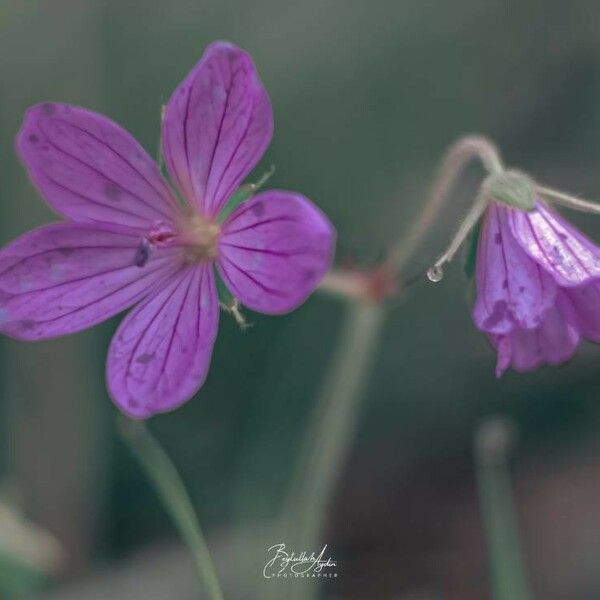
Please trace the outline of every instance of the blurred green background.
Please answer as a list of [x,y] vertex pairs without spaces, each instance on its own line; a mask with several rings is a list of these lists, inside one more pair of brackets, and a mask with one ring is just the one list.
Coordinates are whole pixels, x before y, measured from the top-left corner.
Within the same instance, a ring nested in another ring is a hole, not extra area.
[[[459,135],[480,131],[496,140],[506,161],[545,183],[591,198],[600,197],[600,7],[597,1],[363,0],[172,0],[168,2],[121,0],[0,0],[0,242],[53,218],[31,185],[13,150],[13,140],[27,106],[48,99],[82,105],[106,114],[130,130],[152,154],[158,145],[160,107],[213,39],[229,39],[251,52],[271,97],[276,119],[275,138],[257,172],[273,162],[278,170],[269,185],[301,191],[321,206],[338,228],[338,262],[365,266],[375,263],[389,245],[406,233],[419,211],[441,153]],[[338,578],[323,587],[326,598],[467,599],[489,598],[484,539],[475,486],[472,441],[477,424],[487,415],[499,413],[514,416],[520,431],[520,449],[514,466],[515,488],[527,564],[537,598],[590,600],[600,595],[600,349],[586,344],[568,366],[494,378],[495,355],[470,321],[461,269],[457,263],[439,285],[423,282],[408,290],[389,317],[347,464],[328,516],[324,540],[339,563]],[[144,476],[116,434],[113,408],[104,388],[104,357],[117,320],[68,338],[28,345],[2,338],[0,345],[2,400],[2,498],[29,520],[25,528],[46,570],[60,570],[46,584],[21,582],[14,569],[0,568],[6,598],[24,597],[21,591],[36,588],[35,598],[191,599],[197,597],[193,566]],[[337,340],[342,304],[318,293],[294,314],[276,318],[250,314],[253,327],[243,332],[224,314],[208,380],[198,396],[175,413],[154,418],[149,424],[180,469],[208,534],[229,598],[250,599],[262,575],[266,546],[257,532],[278,513],[317,390]],[[405,275],[416,275],[444,247],[473,195],[474,167],[435,226]],[[574,214],[570,218],[600,241],[600,218]],[[53,536],[30,530],[31,522]]]

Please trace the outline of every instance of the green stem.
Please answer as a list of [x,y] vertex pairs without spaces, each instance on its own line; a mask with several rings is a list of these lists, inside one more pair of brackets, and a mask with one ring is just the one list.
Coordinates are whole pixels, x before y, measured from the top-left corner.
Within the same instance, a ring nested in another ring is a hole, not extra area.
[[296,530],[306,542],[314,541],[318,538],[328,501],[331,496],[338,478],[340,464],[344,459],[351,441],[358,415],[358,410],[378,343],[383,321],[383,308],[375,304],[354,304],[349,306],[337,354],[316,403],[315,412],[304,442],[305,460],[296,476],[287,502],[288,512],[295,515]]
[[[350,300],[336,355],[328,372],[308,427],[284,508],[280,528],[283,539],[277,541],[292,545],[290,550],[296,552],[316,552],[327,510],[350,446],[364,393],[377,350],[384,323],[385,309],[380,302],[369,301],[370,293],[368,278],[335,272],[328,276],[321,287],[325,291],[332,291]],[[407,264],[432,224],[449,192],[466,164],[474,158],[479,158],[489,173],[502,171],[502,163],[494,144],[480,136],[470,136],[457,141],[446,154],[424,210],[406,238],[393,247],[386,260],[383,269],[394,282]],[[311,599],[317,592],[317,586],[303,579],[291,585],[289,598]],[[260,597],[281,600],[280,590],[271,585],[265,588]],[[478,204],[474,213],[475,217],[481,213]]]
[[584,212],[596,214],[600,214],[600,205],[596,202],[591,202],[563,192],[546,187],[537,186],[536,191],[545,199],[550,201],[572,209]]
[[477,135],[462,137],[449,147],[443,158],[421,213],[406,235],[391,250],[387,259],[388,268],[395,273],[402,272],[429,231],[463,170],[470,161],[476,158],[480,160],[488,174],[501,172],[503,168],[502,161],[494,144],[487,138]]
[[[281,529],[282,540],[295,552],[316,552],[328,507],[349,450],[359,413],[360,405],[367,384],[378,346],[384,320],[384,309],[380,304],[354,302],[348,305],[338,349],[317,400],[311,420],[306,432],[299,458],[282,514]],[[314,581],[298,580],[290,588],[290,598],[309,598],[318,591]],[[272,585],[266,588],[262,597],[272,597],[280,599],[281,590]]]
[[165,452],[150,432],[142,423],[119,418],[118,429],[122,436],[141,465],[162,501],[165,508],[193,556],[199,576],[207,597],[211,600],[220,600],[224,598],[206,542],[187,491],[175,467]]
[[512,438],[511,423],[501,418],[493,418],[483,424],[477,434],[475,448],[479,494],[487,541],[492,593],[493,600],[527,600],[531,598],[521,551],[516,513],[513,497],[508,462],[508,456]]

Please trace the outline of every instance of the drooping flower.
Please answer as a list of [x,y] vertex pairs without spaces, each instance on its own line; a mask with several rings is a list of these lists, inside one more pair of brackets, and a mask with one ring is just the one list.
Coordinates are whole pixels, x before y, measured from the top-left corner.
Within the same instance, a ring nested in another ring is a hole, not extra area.
[[473,318],[477,327],[487,334],[498,355],[496,372],[499,377],[509,366],[518,371],[533,370],[544,364],[559,365],[573,357],[581,337],[600,343],[600,249],[539,199],[535,209],[529,212],[493,203],[486,210],[479,239],[476,272],[476,301],[473,311]]
[[273,130],[272,106],[248,53],[226,42],[217,42],[208,47],[202,58],[173,94],[166,107],[162,127],[162,150],[170,177],[183,202],[179,200],[155,163],[129,133],[104,116],[71,105],[47,103],[29,109],[17,138],[17,148],[31,178],[49,205],[67,220],[27,232],[0,251],[0,331],[21,340],[39,340],[81,331],[135,305],[120,325],[110,345],[107,362],[107,388],[118,407],[135,419],[174,409],[192,397],[205,381],[218,326],[219,305],[213,265],[234,297],[251,309],[272,315],[292,311],[310,295],[331,264],[335,232],[327,217],[302,194],[279,190],[260,192],[238,205],[227,217],[223,209],[267,149]]
[[484,181],[476,202],[448,249],[428,272],[431,281],[439,281],[443,277],[442,265],[450,261],[467,234],[480,218],[481,224],[477,237],[475,276],[475,300],[472,314],[475,326],[486,335],[498,354],[496,372],[498,378],[510,367],[520,372],[533,370],[545,364],[560,365],[573,357],[582,337],[600,344],[600,248],[560,216],[547,202],[553,201],[587,212],[600,212],[599,206],[537,184],[521,172],[504,169],[492,145],[483,138],[476,138],[486,143],[483,148],[491,158],[491,175]]

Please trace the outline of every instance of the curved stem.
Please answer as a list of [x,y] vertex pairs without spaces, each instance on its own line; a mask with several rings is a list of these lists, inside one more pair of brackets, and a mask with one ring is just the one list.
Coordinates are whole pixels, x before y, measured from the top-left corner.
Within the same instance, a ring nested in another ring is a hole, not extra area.
[[223,595],[209,550],[187,491],[174,465],[157,441],[142,423],[120,419],[118,423],[119,432],[143,468],[163,503],[165,508],[195,559],[197,570],[207,598],[211,600],[223,600]]
[[[438,276],[441,276],[441,268],[445,263],[450,262],[460,247],[487,207],[488,199],[486,195],[480,193],[477,198],[471,210],[461,224],[459,228],[446,251],[437,259],[432,268],[434,272],[437,271]],[[432,277],[435,281],[436,276]]]
[[[349,449],[363,397],[385,322],[385,307],[380,303],[389,290],[385,284],[394,280],[403,269],[430,227],[445,199],[465,165],[474,158],[480,159],[488,172],[497,173],[503,169],[498,153],[491,141],[479,136],[470,136],[457,141],[446,154],[424,210],[404,242],[395,247],[379,270],[383,284],[372,273],[347,270],[335,270],[329,273],[320,285],[320,289],[351,300],[347,307],[338,349],[327,374],[308,426],[279,525],[282,540],[290,545],[290,552],[316,552],[328,507]],[[448,261],[456,251],[455,247],[481,215],[483,200],[478,200],[444,257]],[[289,598],[313,598],[317,592],[314,582],[297,581],[291,589]],[[263,589],[260,598],[280,598],[280,591],[270,584]]]
[[479,159],[488,173],[497,173],[503,171],[503,165],[495,145],[484,136],[472,135],[460,139],[450,147],[443,158],[436,178],[425,203],[425,207],[420,216],[405,238],[393,247],[387,259],[387,265],[396,274],[402,271],[431,227],[444,202],[459,176],[468,163],[474,159]]
[[[430,228],[462,171],[471,160],[479,159],[489,174],[501,173],[504,168],[498,152],[494,144],[484,136],[472,135],[458,139],[446,152],[441,162],[437,176],[426,200],[424,209],[415,223],[409,230],[406,237],[393,246],[384,262],[378,268],[379,279],[374,272],[362,272],[355,270],[334,269],[327,274],[318,287],[320,291],[353,300],[363,301],[370,300],[380,301],[397,291],[397,277],[404,269]],[[435,264],[428,272],[430,279],[434,281],[441,279],[441,264],[450,261],[471,229],[482,215],[487,203],[486,199],[479,195],[471,210],[459,228],[448,249],[438,259]]]

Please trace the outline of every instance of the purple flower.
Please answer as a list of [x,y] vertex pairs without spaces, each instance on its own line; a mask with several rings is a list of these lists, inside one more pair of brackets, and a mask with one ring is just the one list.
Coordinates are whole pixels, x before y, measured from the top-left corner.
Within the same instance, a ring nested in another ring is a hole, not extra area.
[[476,271],[476,301],[473,311],[474,322],[481,331],[485,332],[498,353],[496,373],[500,377],[509,366],[518,371],[533,370],[544,364],[559,365],[572,358],[582,337],[600,343],[600,248],[562,218],[543,201],[537,200],[534,210],[527,212],[491,201],[484,216],[478,244]]
[[135,305],[119,327],[110,346],[107,363],[107,386],[118,407],[133,418],[142,418],[173,409],[188,400],[204,384],[218,327],[219,307],[213,264],[231,293],[247,307],[270,315],[288,312],[303,302],[328,270],[333,253],[334,229],[323,213],[301,194],[276,190],[261,192],[239,205],[223,220],[221,211],[266,150],[272,136],[273,119],[270,101],[249,55],[231,44],[220,42],[210,45],[197,65],[174,92],[166,108],[162,128],[162,149],[170,176],[183,201],[179,201],[153,161],[131,135],[104,116],[65,104],[43,104],[29,109],[17,138],[17,149],[35,185],[51,207],[67,219],[26,233],[0,251],[0,331],[22,340],[38,340],[68,334],[93,325]]

